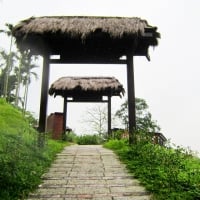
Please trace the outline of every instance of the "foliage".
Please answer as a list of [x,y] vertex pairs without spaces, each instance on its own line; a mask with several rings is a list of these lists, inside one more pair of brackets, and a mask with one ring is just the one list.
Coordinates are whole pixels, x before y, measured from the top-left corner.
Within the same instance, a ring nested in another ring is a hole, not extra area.
[[23,112],[25,117],[28,121],[30,126],[34,128],[36,128],[38,123],[38,120],[32,115],[34,114],[29,111],[26,111],[22,110],[22,112]]
[[77,136],[76,140],[79,145],[95,145],[102,144],[103,140],[103,138],[99,135],[93,134],[95,135],[85,135]]
[[105,141],[102,135],[93,134],[93,135],[88,134],[82,135],[76,135],[76,134],[72,132],[69,132],[65,134],[63,140],[68,142],[75,143],[76,143],[80,145],[96,145],[101,144]]
[[[0,96],[3,96],[12,102],[14,98],[14,91],[17,80],[15,74],[11,74],[11,73],[16,67],[16,62],[18,58],[18,56],[16,52],[11,52],[7,53],[5,50],[1,50],[0,53],[0,63],[1,67],[0,80]],[[8,80],[9,77],[9,82]]]
[[[139,130],[144,130],[148,132],[155,132],[160,130],[160,128],[154,120],[152,120],[152,116],[150,112],[148,110],[148,106],[145,100],[140,98],[136,98],[136,129]],[[121,106],[121,108],[117,111],[115,115],[120,119],[125,126],[125,129],[128,129],[128,101],[126,100]]]
[[54,158],[57,152],[61,151],[65,144],[63,143],[50,140],[46,141],[46,145],[42,148],[39,148],[37,144],[38,140],[38,134],[30,125],[30,121],[25,118],[21,111],[13,106],[8,104],[5,100],[0,98],[0,189],[0,199],[9,200],[24,199],[27,194],[31,191],[37,187],[40,182],[40,178],[46,169],[50,164]]
[[108,148],[112,149],[118,154],[120,159],[125,163],[126,163],[127,167],[134,176],[139,179],[144,186],[153,194],[153,198],[161,200],[168,199],[174,199],[189,200],[200,199],[200,159],[192,156],[192,154],[190,150],[179,147],[174,148],[155,145],[149,142],[147,138],[141,138],[137,143],[130,147],[125,141],[121,140],[111,140],[107,142],[104,146]]
[[34,62],[37,60],[37,56],[33,56],[31,57],[29,52],[27,51],[26,51],[22,53],[21,52],[18,61],[18,66],[19,67],[15,68],[15,73],[17,77],[17,81],[16,88],[15,86],[16,92],[15,105],[18,105],[18,101],[19,95],[20,85],[23,85],[24,87],[24,97],[23,95],[22,100],[23,98],[22,105],[25,111],[27,103],[28,89],[31,82],[31,78],[33,77],[36,79],[38,78],[37,74],[32,70],[38,67]]
[[111,138],[114,139],[118,139],[118,140],[122,139],[122,138],[127,136],[128,138],[128,132],[122,129],[116,129],[118,130],[114,130],[113,129]]
[[[0,69],[1,67],[0,76],[0,97],[4,97],[7,101],[12,103],[18,106],[20,101],[25,111],[26,109],[28,91],[28,88],[30,84],[31,80],[31,76],[37,78],[37,74],[31,70],[38,66],[34,64],[34,63],[37,58],[38,57],[34,56],[31,57],[29,51],[21,52],[23,53],[16,51],[12,51],[13,41],[14,38],[12,37],[13,25],[11,24],[6,24],[6,30],[0,30],[0,33],[5,33],[9,38],[10,36],[10,45],[9,52],[6,52],[8,51],[2,49],[0,52]],[[20,87],[23,86],[24,92],[24,96],[22,97],[19,96],[20,92]]]
[[66,132],[64,136],[63,135],[63,140],[68,142],[75,143],[76,143],[77,139],[77,137],[75,133],[71,131],[70,132]]
[[[8,55],[5,54],[2,56],[5,60],[5,64],[4,73],[5,71],[4,75],[5,75],[3,83],[3,94],[4,98],[8,99],[9,100],[10,100],[10,96],[8,96],[9,94],[8,88],[9,78],[11,71],[12,71],[14,62],[13,57],[14,59],[13,55],[14,55],[12,51],[13,39],[12,33],[13,29],[13,25],[11,24],[6,23],[5,26],[6,26],[6,30],[0,30],[0,33],[5,33],[9,38],[10,36],[10,40],[9,51]],[[2,53],[1,51],[1,55],[3,55]],[[7,56],[5,57],[4,57],[5,55]],[[1,66],[2,68],[2,65]]]
[[88,134],[82,135],[76,135],[76,134],[72,132],[69,132],[65,134],[63,140],[68,142],[75,143],[81,145],[96,145],[101,144],[105,141],[102,135],[93,134],[93,135]]
[[109,148],[113,150],[119,151],[117,150],[119,150],[123,151],[125,147],[126,148],[130,148],[128,146],[128,142],[129,141],[125,140],[112,139],[108,141],[104,144],[104,147]]

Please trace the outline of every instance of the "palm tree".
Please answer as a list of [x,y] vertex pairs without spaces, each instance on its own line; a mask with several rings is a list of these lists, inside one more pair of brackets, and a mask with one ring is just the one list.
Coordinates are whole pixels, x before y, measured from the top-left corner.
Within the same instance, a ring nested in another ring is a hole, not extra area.
[[[2,96],[9,100],[11,96],[11,93],[15,88],[16,81],[16,77],[14,75],[10,75],[13,68],[14,70],[16,63],[16,62],[18,58],[16,53],[15,52],[11,52],[7,53],[5,50],[1,50],[3,51],[0,51],[0,55],[1,61],[0,65],[2,69],[0,75],[0,96]],[[9,81],[8,83],[8,79],[12,79]]]
[[6,23],[5,25],[7,28],[7,30],[0,30],[0,33],[4,33],[8,36],[10,37],[9,55],[7,62],[7,65],[6,70],[7,70],[5,75],[4,86],[3,93],[5,98],[7,99],[8,89],[8,84],[10,72],[12,71],[12,64],[11,66],[12,62],[11,64],[12,52],[13,38],[12,33],[13,29],[13,25],[11,24]]
[[[25,110],[26,110],[27,103],[28,89],[31,82],[31,78],[32,76],[36,78],[37,79],[38,77],[36,73],[31,70],[37,67],[39,67],[33,63],[33,60],[37,60],[37,56],[31,58],[31,57],[28,51],[21,53],[19,57],[16,52],[12,52],[13,40],[12,32],[13,30],[13,25],[11,24],[6,23],[5,26],[6,26],[6,30],[0,30],[0,33],[5,33],[10,39],[9,53],[7,54],[5,50],[0,51],[0,56],[4,62],[0,63],[0,67],[3,69],[0,72],[0,96],[4,96],[9,102],[12,98],[12,101],[14,101],[16,106],[18,106],[20,98],[19,93],[20,89],[20,85],[23,84],[25,88],[25,90],[22,103],[24,111]],[[15,88],[15,96],[13,93],[12,96],[11,98],[11,93]],[[18,66],[13,66],[17,63],[15,62],[18,61]],[[13,73],[15,74],[11,75],[11,71],[15,72]]]
[[19,100],[21,100],[20,96],[19,95],[20,90],[20,86],[22,83],[22,77],[23,67],[26,67],[24,66],[25,64],[23,63],[27,62],[25,60],[25,53],[22,53],[18,58],[19,62],[19,66],[15,68],[15,72],[17,79],[16,85],[15,96],[15,106],[18,106],[19,102]]
[[38,76],[36,72],[32,71],[34,69],[39,66],[35,64],[34,63],[33,61],[37,60],[37,56],[31,57],[29,53],[30,52],[24,52],[22,55],[22,57],[21,62],[23,67],[21,68],[22,78],[22,82],[25,88],[23,100],[23,108],[25,112],[27,107],[27,102],[28,92],[29,86],[31,82],[31,78],[34,77],[36,79],[38,79]]

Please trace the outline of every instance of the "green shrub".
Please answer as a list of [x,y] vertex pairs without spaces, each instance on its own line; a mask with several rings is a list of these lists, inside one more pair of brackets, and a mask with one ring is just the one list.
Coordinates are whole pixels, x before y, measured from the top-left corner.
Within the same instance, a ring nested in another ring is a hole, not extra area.
[[149,142],[142,140],[131,146],[129,146],[126,142],[119,140],[112,140],[103,145],[106,147],[114,150],[119,156],[122,161],[126,163],[127,167],[130,171],[136,178],[140,179],[141,183],[154,195],[154,199],[170,199],[168,200],[174,199],[189,200],[200,199],[200,159],[192,156],[191,152],[186,149],[178,147],[174,148],[169,148],[153,144]]
[[81,136],[77,136],[76,140],[79,145],[95,145],[102,144],[103,140],[101,136],[97,135],[83,135]]
[[113,150],[121,150],[125,148],[126,146],[127,148],[127,140],[123,140],[114,139],[110,140],[104,144],[104,147],[109,148]]
[[113,131],[112,134],[112,138],[114,139],[118,139],[118,140],[122,139],[122,135],[123,135],[125,131],[123,130],[115,130],[117,131]]
[[71,132],[66,132],[64,136],[63,135],[63,140],[69,142],[76,143],[77,137],[75,133]]

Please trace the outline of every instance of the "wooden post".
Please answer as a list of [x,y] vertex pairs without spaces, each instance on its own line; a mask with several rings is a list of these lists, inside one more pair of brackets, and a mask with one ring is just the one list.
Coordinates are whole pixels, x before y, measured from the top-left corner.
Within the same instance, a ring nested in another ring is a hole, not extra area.
[[45,132],[46,122],[47,107],[48,99],[48,93],[49,77],[49,55],[45,55],[44,57],[43,55],[43,68],[42,79],[41,94],[40,107],[39,124],[39,129],[38,127],[39,132]]
[[111,96],[108,96],[108,136],[111,136]]
[[134,71],[133,56],[132,54],[128,54],[127,57],[127,76],[128,100],[128,108],[129,126],[129,143],[132,144],[134,143],[134,131],[136,128],[136,118],[135,101],[135,94],[134,77]]
[[67,121],[66,123],[67,119],[67,97],[64,97],[63,111],[63,135],[64,135],[66,131],[66,127]]

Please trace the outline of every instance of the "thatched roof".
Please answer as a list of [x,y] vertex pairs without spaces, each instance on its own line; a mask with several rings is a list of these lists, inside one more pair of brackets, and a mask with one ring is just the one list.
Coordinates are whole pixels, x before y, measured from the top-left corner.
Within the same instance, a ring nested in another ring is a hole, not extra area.
[[123,86],[116,78],[112,77],[61,77],[52,84],[49,90],[49,94],[52,95],[57,96],[55,95],[60,95],[64,97],[73,97],[79,99],[81,99],[81,97],[88,98],[92,98],[106,96],[119,96],[124,95],[124,90]]
[[56,17],[43,17],[35,18],[33,17],[23,21],[15,27],[14,32],[15,37],[22,37],[28,34],[43,34],[50,33],[54,34],[57,33],[74,37],[79,37],[83,39],[83,40],[87,38],[90,34],[98,30],[109,34],[112,38],[122,38],[125,34],[129,35],[136,35],[140,34],[140,35],[144,34],[145,30],[149,28],[156,30],[156,28],[148,25],[147,21],[136,17],[132,18],[112,17],[79,17],[61,16]]
[[150,26],[147,21],[135,17],[131,18],[119,17],[83,17],[61,16],[49,16],[45,17],[37,17],[39,18],[32,17],[22,21],[14,27],[13,34],[16,39],[18,47],[22,50],[29,49],[33,50],[36,53],[42,53],[42,51],[47,50],[53,53],[62,53],[62,49],[66,50],[82,52],[84,50],[93,52],[95,49],[99,49],[98,53],[104,49],[104,51],[116,51],[116,47],[120,54],[130,48],[137,54],[144,54],[149,46],[156,46],[158,43],[159,34],[156,27]]

